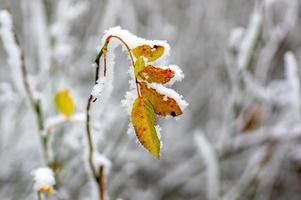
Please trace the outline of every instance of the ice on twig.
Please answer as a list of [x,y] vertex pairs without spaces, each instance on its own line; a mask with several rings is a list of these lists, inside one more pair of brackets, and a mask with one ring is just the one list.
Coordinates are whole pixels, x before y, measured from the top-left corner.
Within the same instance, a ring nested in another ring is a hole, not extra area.
[[214,151],[213,147],[202,132],[196,132],[194,136],[196,144],[202,156],[206,166],[207,176],[207,195],[208,199],[218,199],[219,197],[220,187],[219,178],[220,178],[218,162],[217,157]]
[[102,77],[98,79],[96,84],[94,86],[92,90],[91,95],[96,98],[100,98],[102,95],[105,85],[105,80],[107,80],[103,77]]
[[152,47],[155,45],[159,45],[164,47],[164,53],[161,58],[168,56],[169,56],[170,48],[169,44],[165,41],[159,40],[147,40],[143,38],[138,37],[135,35],[126,30],[124,30],[119,26],[111,28],[109,30],[105,31],[105,33],[102,40],[102,44],[104,44],[107,37],[111,36],[111,35],[120,37],[121,38],[126,42],[130,49],[132,49],[138,46],[143,45],[148,45]]
[[255,48],[262,29],[263,20],[263,16],[262,11],[260,8],[256,8],[251,17],[249,25],[246,31],[242,41],[239,49],[238,60],[238,64],[239,68],[243,70],[247,68],[250,61],[251,60],[254,49]]
[[104,169],[106,174],[108,174],[111,168],[112,164],[110,160],[103,154],[101,154],[96,151],[94,151],[93,156],[93,163],[97,171],[98,170],[99,170],[102,165]]
[[291,100],[294,107],[293,109],[294,109],[296,116],[300,116],[300,92],[300,73],[298,65],[296,58],[292,52],[287,52],[284,57],[286,70],[286,77],[291,90]]
[[14,29],[13,24],[13,22],[11,14],[6,10],[1,10],[0,13],[0,36],[1,36],[4,48],[7,54],[7,61],[11,71],[11,75],[15,85],[19,91],[20,93],[23,89],[22,80],[18,77],[21,77],[21,51],[19,47],[16,42],[13,30]]

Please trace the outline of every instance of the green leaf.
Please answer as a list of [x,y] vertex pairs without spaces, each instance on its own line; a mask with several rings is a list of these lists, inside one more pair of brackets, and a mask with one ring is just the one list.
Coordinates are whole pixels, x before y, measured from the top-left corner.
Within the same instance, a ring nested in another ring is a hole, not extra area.
[[138,78],[139,78],[139,75],[138,75],[140,71],[144,69],[145,65],[145,63],[143,57],[139,57],[135,63],[134,74],[135,72],[135,77]]

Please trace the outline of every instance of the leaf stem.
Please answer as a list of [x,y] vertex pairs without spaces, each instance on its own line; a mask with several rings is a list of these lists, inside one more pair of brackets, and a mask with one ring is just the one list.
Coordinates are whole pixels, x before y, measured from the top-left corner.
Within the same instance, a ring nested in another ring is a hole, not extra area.
[[[134,68],[135,68],[135,64],[133,56],[130,48],[126,42],[121,38],[118,36],[114,35],[110,35],[106,40],[106,41],[108,44],[111,38],[115,38],[119,40],[120,42],[124,44],[127,50],[131,60],[132,66]],[[141,97],[140,88],[138,84],[138,82],[137,78],[135,78],[137,93],[139,97]],[[104,54],[104,57],[106,57],[106,54]],[[105,69],[103,70],[106,70],[106,66]],[[106,60],[106,59],[107,58],[103,59]]]
[[42,200],[42,196],[41,192],[37,192],[37,196],[38,200]]

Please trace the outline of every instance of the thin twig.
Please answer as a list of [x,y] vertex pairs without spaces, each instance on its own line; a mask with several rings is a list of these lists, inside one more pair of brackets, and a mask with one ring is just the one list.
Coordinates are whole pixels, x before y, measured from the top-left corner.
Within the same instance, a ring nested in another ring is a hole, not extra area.
[[42,196],[41,192],[37,192],[37,196],[38,200],[42,200]]
[[99,177],[98,184],[100,193],[99,194],[100,200],[104,200],[105,198],[104,199],[105,193],[105,186],[104,171],[104,166],[102,166],[104,165],[100,166],[99,173]]
[[17,36],[15,32],[14,31],[14,35],[16,43],[19,46],[21,54],[21,64],[22,78],[23,84],[25,88],[26,93],[29,99],[30,103],[32,107],[35,112],[36,117],[38,125],[39,134],[42,144],[43,148],[43,152],[46,163],[48,163],[49,159],[48,152],[48,138],[44,136],[43,135],[44,126],[43,113],[40,100],[39,99],[35,99],[28,80],[28,75],[26,66],[24,53],[22,49],[21,50],[21,46]]
[[[94,151],[93,140],[91,132],[90,119],[91,104],[97,100],[95,98],[93,101],[93,96],[94,95],[90,94],[87,104],[86,109],[86,130],[88,142],[89,150],[89,165],[95,180],[98,184],[99,186],[99,190],[100,200],[104,200],[105,187],[104,176],[104,166],[100,166],[99,173],[98,175],[97,170],[95,167],[93,163],[93,157]],[[135,68],[135,64],[133,56],[131,52],[131,50],[127,44],[123,39],[118,36],[112,35],[111,35],[107,37],[105,42],[103,46],[97,55],[95,60],[94,62],[96,65],[95,77],[94,84],[96,85],[99,78],[100,60],[103,55],[104,67],[103,75],[105,78],[107,71],[107,48],[111,38],[115,38],[119,40],[120,42],[124,44],[129,54],[133,68]],[[136,80],[137,92],[139,97],[141,96],[140,94],[139,87],[137,79]]]
[[207,179],[207,198],[211,200],[215,200],[220,198],[220,168],[218,159],[215,151],[212,145],[207,139],[202,131],[197,131],[194,136],[195,136],[195,141],[198,148],[203,158],[205,166],[206,166]]
[[[96,181],[98,182],[98,176],[95,168],[93,162],[93,154],[94,148],[92,140],[91,130],[90,125],[90,116],[91,104],[94,96],[90,95],[87,103],[86,110],[86,130],[88,142],[89,148],[89,165],[91,169],[93,175]],[[95,79],[94,83],[97,84],[97,81],[99,77],[99,67],[100,69],[99,61],[101,57],[103,54],[103,50],[106,45],[107,47],[107,43],[105,43],[103,47],[97,55],[95,60],[96,68],[95,75]]]

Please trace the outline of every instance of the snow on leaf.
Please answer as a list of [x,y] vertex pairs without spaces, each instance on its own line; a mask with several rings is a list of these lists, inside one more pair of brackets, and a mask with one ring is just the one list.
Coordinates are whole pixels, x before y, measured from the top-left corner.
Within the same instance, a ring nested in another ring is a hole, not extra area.
[[138,73],[141,78],[146,81],[150,83],[157,83],[164,84],[168,82],[175,76],[175,72],[170,69],[167,68],[167,69],[158,68],[151,65],[149,65],[144,68]]
[[164,47],[163,46],[155,45],[152,47],[148,45],[142,45],[137,47],[132,50],[134,55],[137,59],[142,56],[148,59],[148,62],[152,62],[156,60],[163,55],[164,51]]
[[173,98],[163,95],[159,94],[155,89],[149,88],[147,84],[142,82],[140,84],[140,89],[142,96],[150,101],[154,108],[154,112],[159,115],[162,116],[167,116],[169,115],[174,117],[182,114],[182,111],[178,104]]
[[72,98],[69,94],[68,90],[60,90],[62,91],[58,91],[55,96],[54,101],[55,106],[58,112],[62,113],[64,116],[69,117],[73,114],[74,110],[74,103]]
[[34,181],[34,186],[33,184],[34,190],[35,190],[39,192],[46,193],[50,195],[54,194],[55,192],[53,188],[56,182],[55,181],[54,174],[52,170],[50,168],[46,167],[42,167],[35,170],[31,173],[33,177]]
[[142,97],[138,97],[134,102],[131,114],[131,120],[135,130],[136,134],[137,137],[140,142],[152,155],[158,159],[160,159],[160,143],[154,124],[155,118],[154,113],[154,109],[152,105],[146,98]]

